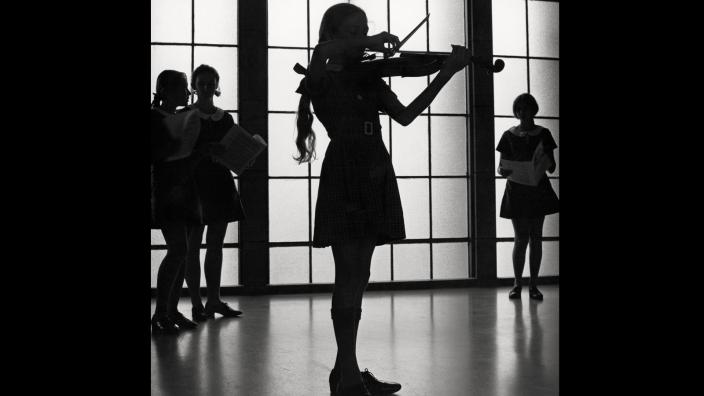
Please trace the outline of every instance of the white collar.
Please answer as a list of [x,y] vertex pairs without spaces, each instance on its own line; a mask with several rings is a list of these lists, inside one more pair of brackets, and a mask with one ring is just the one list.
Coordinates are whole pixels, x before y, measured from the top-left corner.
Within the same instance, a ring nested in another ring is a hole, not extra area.
[[212,114],[207,114],[201,111],[201,110],[194,106],[189,106],[188,109],[193,110],[198,114],[201,119],[209,119],[213,121],[219,121],[223,118],[225,111],[220,108],[216,108],[216,112]]
[[526,134],[532,136],[536,136],[541,132],[542,128],[541,126],[535,124],[535,128],[529,131],[519,131],[519,126],[514,126],[509,129],[509,131],[513,134],[517,136],[522,137],[526,136]]

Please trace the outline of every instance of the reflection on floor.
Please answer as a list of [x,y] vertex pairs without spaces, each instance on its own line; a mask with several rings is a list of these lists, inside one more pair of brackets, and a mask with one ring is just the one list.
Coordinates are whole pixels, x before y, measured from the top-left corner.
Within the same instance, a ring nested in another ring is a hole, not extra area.
[[[549,396],[558,394],[558,330],[559,286],[542,286],[544,302],[529,300],[526,287],[521,301],[507,299],[509,287],[366,292],[357,350],[360,368],[367,368],[379,378],[393,380],[404,385],[397,395],[414,395]],[[330,317],[330,294],[325,294],[225,297],[225,301],[244,312],[242,318],[226,319],[218,315],[195,330],[172,336],[151,337],[151,396],[199,395],[203,396],[238,395],[329,395],[327,378],[335,358],[336,349]],[[191,307],[187,297],[182,299],[178,309],[189,317]]]

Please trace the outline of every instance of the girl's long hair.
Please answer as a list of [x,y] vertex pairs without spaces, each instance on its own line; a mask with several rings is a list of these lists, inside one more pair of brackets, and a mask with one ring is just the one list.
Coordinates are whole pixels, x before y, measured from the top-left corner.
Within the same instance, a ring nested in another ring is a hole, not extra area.
[[[304,85],[301,90],[301,97],[299,103],[296,122],[297,126],[297,131],[296,144],[299,154],[295,159],[299,163],[308,162],[315,158],[315,134],[312,128],[314,117],[310,109],[311,99]],[[351,15],[358,13],[362,13],[366,16],[365,12],[357,6],[347,3],[339,3],[327,9],[322,18],[319,31],[319,43],[330,40],[344,20]]]
[[155,93],[153,95],[154,97],[151,104],[155,107],[158,107],[165,98],[164,91],[171,87],[174,83],[178,82],[187,78],[185,73],[174,70],[163,70],[157,77]]

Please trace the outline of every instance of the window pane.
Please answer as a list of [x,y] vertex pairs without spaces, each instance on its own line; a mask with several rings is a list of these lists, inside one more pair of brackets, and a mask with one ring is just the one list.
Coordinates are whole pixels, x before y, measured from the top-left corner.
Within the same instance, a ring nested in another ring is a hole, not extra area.
[[272,176],[305,176],[308,174],[307,165],[304,163],[300,165],[292,158],[297,154],[295,142],[296,131],[295,114],[269,114],[269,129],[268,152],[269,174]]
[[425,280],[430,279],[430,253],[429,244],[400,244],[394,246],[394,280]]
[[267,38],[269,46],[286,46],[305,47],[308,45],[307,40],[307,0],[268,0],[267,15],[268,13],[268,36]]
[[191,0],[151,0],[151,42],[191,43]]
[[[239,250],[236,248],[223,248],[223,260],[221,274],[221,286],[235,286],[239,285]],[[205,249],[201,249],[201,271],[203,271],[203,265],[205,258]],[[205,287],[206,285],[204,271],[201,275],[201,285]]]
[[[501,138],[504,132],[506,132],[510,127],[518,125],[520,121],[514,118],[495,117],[495,140],[494,149],[496,149]],[[500,154],[498,151],[494,150],[495,156],[495,169],[498,168],[499,163],[500,159]],[[537,120],[536,123],[540,123]],[[495,174],[498,176],[498,173]]]
[[464,179],[432,179],[432,218],[433,238],[462,237],[468,237],[467,214],[467,181]]
[[[451,79],[442,89],[430,106],[430,112],[437,113],[468,114],[466,98],[466,74],[463,72],[457,72]],[[438,74],[436,73],[431,76],[431,81]],[[416,96],[421,92],[422,91],[417,91]]]
[[391,249],[390,245],[382,245],[375,248],[372,258],[372,261],[370,271],[371,272],[370,279],[371,282],[391,281],[391,268],[390,255]]
[[[466,46],[465,31],[465,0],[429,0],[428,2],[430,17],[428,21],[429,35],[430,51],[447,52],[451,52],[451,44]],[[422,19],[418,19],[417,23]],[[424,25],[421,29],[425,29]],[[400,39],[406,36],[401,36]]]
[[526,56],[526,11],[525,0],[492,0],[492,19],[493,41],[493,50],[495,55],[507,55]]
[[[513,278],[512,252],[514,244],[513,242],[497,242],[497,278]],[[529,276],[529,265],[525,265],[524,270],[524,276]],[[526,255],[526,259],[530,256]]]
[[161,231],[162,230],[156,229],[151,229],[151,245],[166,245],[165,240]]
[[544,221],[543,230],[543,237],[559,237],[559,213],[554,213],[556,214],[551,214],[546,216]]
[[466,117],[431,116],[431,174],[436,176],[439,175],[459,175],[464,176],[467,172],[467,150]]
[[403,208],[406,237],[410,239],[423,238],[429,238],[429,208],[428,181],[425,179],[397,179]]
[[[311,179],[311,207],[311,226],[314,227],[315,222],[315,209],[317,204],[317,200],[319,185],[319,179]],[[314,228],[311,231],[311,240],[313,236]]]
[[196,46],[194,52],[194,68],[196,68],[201,64],[206,64],[215,68],[220,76],[219,85],[222,95],[214,98],[216,106],[226,110],[238,110],[238,96],[237,89],[238,73],[237,64],[238,60],[237,53],[237,48],[205,47],[201,46]]
[[[421,77],[390,77],[390,87],[397,96],[399,101],[405,105],[409,105],[428,85],[427,79],[426,75]],[[396,123],[393,125],[400,125]]]
[[308,272],[309,266],[309,256],[308,247],[283,247],[279,248],[270,248],[270,284],[274,285],[279,284],[309,284],[309,276]]
[[559,186],[559,179],[550,179],[551,184],[559,200],[560,195]]
[[334,283],[335,273],[335,267],[331,248],[312,248],[312,283]]
[[392,132],[392,145],[393,155],[392,160],[395,171],[398,176],[427,176],[429,171],[428,166],[428,117],[420,116],[414,120],[411,124],[405,127],[399,124],[394,124]]
[[292,69],[296,63],[300,63],[303,67],[308,67],[307,54],[306,50],[269,49],[268,74],[269,78],[268,85],[268,106],[269,110],[280,111],[297,111],[300,98],[299,94],[295,92],[299,85],[302,76],[295,73]]
[[535,60],[530,60],[530,89],[531,93],[535,98],[539,106],[539,116],[546,116],[559,117],[559,61]]
[[226,233],[224,241],[226,243],[238,243],[239,239],[238,236],[239,226],[239,222],[229,222],[227,228]]
[[185,73],[190,84],[191,60],[191,47],[181,46],[151,45],[151,89],[149,103],[153,100],[152,94],[156,92],[156,83],[158,75],[164,70],[175,70]]
[[468,249],[468,243],[436,243],[432,245],[433,253],[433,279],[449,279],[468,278],[469,274]]
[[162,261],[166,254],[167,250],[163,249],[158,250],[154,249],[151,252],[151,288],[156,288],[158,271],[160,265]]
[[[541,266],[539,276],[555,276],[559,275],[559,241],[543,241],[542,246],[542,255]],[[497,278],[514,278],[512,259],[513,242],[499,242],[497,245]],[[522,276],[526,278],[530,276],[529,264],[528,260],[530,253],[530,246],[526,251],[526,262]]]
[[496,234],[498,238],[514,238],[514,232],[511,220],[504,218],[500,217],[500,210],[501,204],[505,189],[506,183],[506,179],[500,178],[502,179],[496,179],[495,191],[496,197]]
[[559,132],[559,120],[551,119],[535,119],[536,124],[540,125],[548,129],[550,132],[558,147],[552,152],[555,158],[556,166],[555,172],[548,175],[553,176],[559,176],[560,164],[559,153],[560,149]]
[[320,25],[324,12],[331,6],[338,3],[343,2],[340,0],[309,0],[310,10],[310,46],[313,47],[318,43],[319,37],[319,31]]
[[308,180],[269,180],[269,209],[270,241],[274,242],[293,241],[309,241],[308,228]]
[[541,268],[539,274],[541,276],[559,276],[559,241],[544,241],[542,247],[542,255]]
[[[369,31],[368,35],[374,35],[382,31],[388,31],[388,21],[387,17],[388,15],[387,2],[378,0],[351,0],[350,3],[356,5],[364,10],[367,16]],[[402,40],[402,37],[398,38]]]
[[195,42],[199,43],[218,44],[237,44],[237,12],[238,2],[235,0],[196,0],[194,17],[195,25],[194,31],[195,37]]
[[[284,46],[307,47],[307,0],[268,0],[268,46]],[[314,40],[317,42],[317,35]]]
[[[500,115],[513,116],[513,109],[512,111],[513,102],[517,96],[528,91],[527,84],[527,65],[526,60],[520,59],[504,59],[505,63],[505,67],[502,72],[493,74],[494,78],[494,101],[495,115]],[[546,115],[542,113],[542,104],[536,96],[541,108],[540,115]]]
[[529,51],[531,57],[559,57],[559,2],[535,1],[528,1]]
[[[426,5],[426,0],[390,0],[390,10],[391,14],[390,33],[397,35],[400,41],[409,34],[427,14]],[[400,50],[413,51],[427,51],[427,26],[423,25],[403,46]],[[430,21],[434,20],[439,21],[431,16]]]

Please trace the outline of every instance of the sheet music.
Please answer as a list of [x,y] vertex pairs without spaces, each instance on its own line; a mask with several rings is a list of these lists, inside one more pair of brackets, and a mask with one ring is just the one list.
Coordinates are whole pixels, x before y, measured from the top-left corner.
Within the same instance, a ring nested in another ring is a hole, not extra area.
[[266,142],[258,135],[250,135],[246,130],[235,124],[220,141],[226,148],[225,152],[221,154],[212,156],[217,161],[232,171],[239,175],[247,169],[251,163],[267,146]]
[[167,128],[171,137],[179,142],[176,150],[165,158],[165,161],[171,161],[184,158],[190,156],[192,152],[200,132],[200,119],[195,111],[189,111],[172,115],[165,117],[163,121]]
[[514,161],[503,159],[500,160],[500,164],[502,168],[512,170],[512,173],[507,176],[507,179],[520,184],[535,186],[538,184],[551,164],[550,159],[543,153],[545,152],[541,141],[536,148],[532,158],[530,161]]

